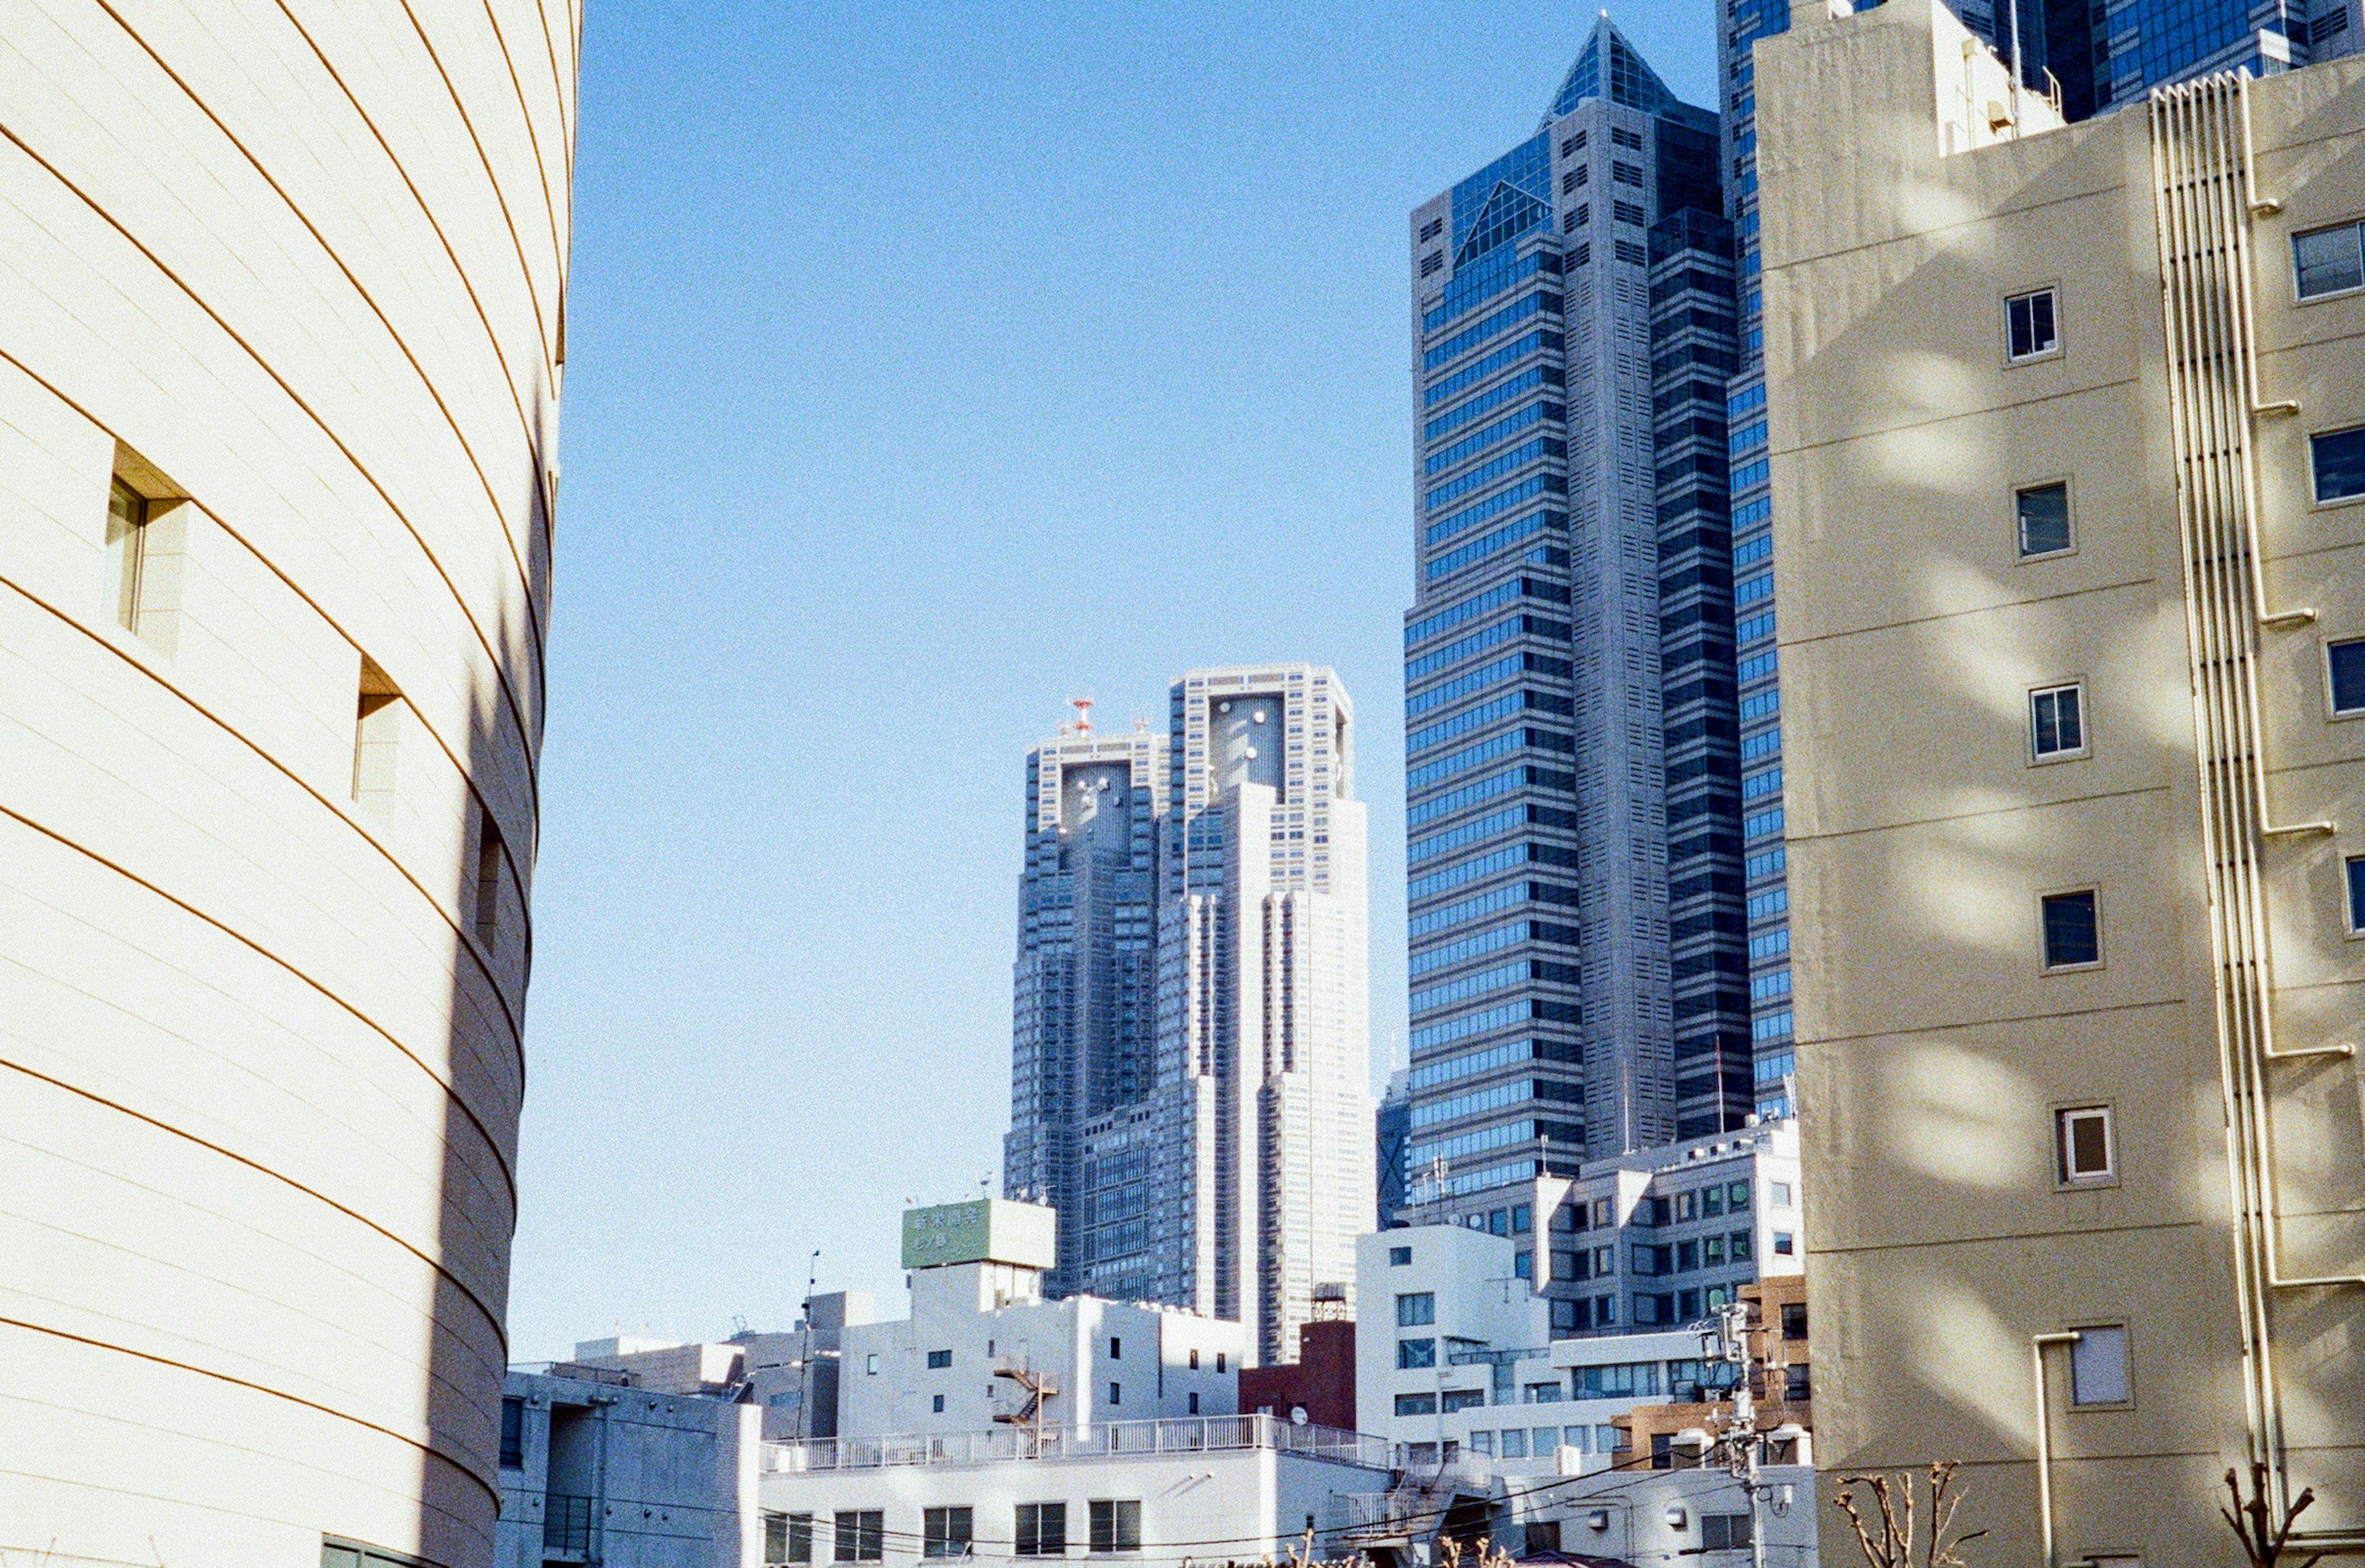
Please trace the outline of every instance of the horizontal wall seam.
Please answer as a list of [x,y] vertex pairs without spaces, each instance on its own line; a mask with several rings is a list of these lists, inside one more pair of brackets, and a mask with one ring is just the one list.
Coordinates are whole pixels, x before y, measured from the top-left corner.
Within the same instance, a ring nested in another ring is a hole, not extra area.
[[2051,1009],[2036,1013],[2003,1014],[1937,1025],[1889,1029],[1843,1036],[1819,1036],[1799,1039],[1800,1046],[1819,1047],[1884,1043],[1901,1036],[1937,1036],[1970,1030],[2062,1019],[2098,1017],[2117,1014],[2185,1008],[2189,1000],[2180,993],[2168,998],[2075,1009]]
[[[545,633],[528,569],[502,515],[499,498],[476,453],[443,395],[409,344],[375,297],[300,207],[244,143],[146,39],[122,17],[109,0],[95,0],[98,5],[210,122],[287,208],[383,326],[435,404],[479,480],[517,572],[525,602],[527,622],[538,673],[544,667],[544,650]],[[513,385],[510,387],[537,476],[536,499],[540,500],[539,477],[544,465],[537,432],[527,419]]]
[[[376,476],[345,443],[334,430],[271,364],[193,289],[123,225],[2,122],[0,138],[17,148],[129,244],[180,291],[310,420],[401,523],[446,588],[490,665],[502,704],[522,744],[538,745],[539,734],[526,723],[521,705],[512,688],[504,661],[438,556]],[[527,774],[529,795],[538,794],[538,785],[531,769]]]
[[432,1442],[425,1442],[367,1419],[297,1394],[222,1372],[17,1318],[0,1316],[1,1325],[160,1365],[263,1394],[371,1430],[444,1462],[474,1483],[498,1505],[498,1491],[467,1463]]
[[2057,1241],[2067,1235],[2140,1235],[2184,1231],[2202,1232],[2207,1227],[2202,1220],[2195,1219],[2102,1226],[2079,1226],[2051,1229],[2027,1230],[1932,1239],[1887,1241],[1856,1247],[1810,1246],[1810,1256],[1838,1256],[1860,1253],[1880,1253],[2026,1241],[2046,1242]]
[[1786,835],[1786,844],[1829,843],[1921,828],[1970,823],[2019,815],[2027,811],[2060,810],[2079,805],[2130,800],[2169,793],[2173,787],[2166,783],[2068,797],[2058,801],[2038,802],[2034,806],[2014,805],[1938,817],[1902,819],[1897,822],[1824,833],[1790,833]]
[[[341,816],[418,887],[415,879],[364,826],[321,795],[272,755],[223,721],[144,661],[133,659],[124,648],[93,633],[81,621],[13,580],[0,577],[0,583],[141,670],[205,717],[215,722]],[[358,644],[327,610],[241,533],[193,497],[187,502],[242,548],[309,608],[349,645],[358,649]],[[522,1075],[521,1023],[485,954],[477,947],[474,935],[449,914],[444,915],[492,992],[507,1024]],[[477,808],[490,815],[490,808],[477,784],[472,768],[463,762],[441,732],[413,707],[411,713],[453,767]],[[61,390],[0,348],[0,360],[13,366],[110,438],[121,437]],[[527,954],[530,961],[532,939],[530,881],[504,835],[500,852],[520,890]],[[535,778],[538,769],[529,756],[528,778]],[[422,887],[419,890],[434,905],[434,896]]]
[[[243,933],[85,846],[1,802],[0,814],[95,862],[226,935],[297,979],[391,1045],[434,1081],[484,1139],[503,1176],[513,1208],[518,1200],[515,1179],[499,1144],[459,1092],[390,1031],[326,985]],[[523,1081],[521,1044],[517,1044],[520,1082]]]

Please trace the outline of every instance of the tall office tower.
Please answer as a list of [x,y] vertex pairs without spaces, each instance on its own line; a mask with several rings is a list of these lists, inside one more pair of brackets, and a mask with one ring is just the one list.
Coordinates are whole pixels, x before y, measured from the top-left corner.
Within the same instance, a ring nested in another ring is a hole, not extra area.
[[575,37],[567,6],[281,6],[249,0],[148,8],[53,0],[1,7],[7,147],[0,172],[0,1556],[78,1563],[485,1564],[492,1555],[526,979],[574,112]]
[[1353,797],[1351,703],[1332,671],[1291,664],[1192,671],[1171,689],[1170,803],[1162,847],[1159,1009],[1160,1083],[1174,1112],[1161,1151],[1171,1235],[1188,1271],[1187,1305],[1248,1325],[1260,1365],[1292,1360],[1318,1283],[1352,1284],[1355,1238],[1372,1228],[1374,1131],[1369,1058],[1365,807]]
[[[1425,1198],[1483,1210],[1487,1192],[1742,1116],[1746,1103],[1727,1103],[1718,1002],[1738,988],[1734,934],[1719,946],[1705,892],[1737,833],[1709,821],[1730,800],[1732,687],[1721,448],[1701,456],[1689,415],[1694,356],[1705,379],[1730,371],[1730,300],[1699,305],[1702,333],[1692,333],[1691,274],[1722,273],[1716,117],[1678,102],[1605,17],[1589,39],[1533,137],[1412,213],[1416,398],[1419,420],[1418,594],[1406,623],[1411,964],[1411,1176]],[[1664,344],[1686,411],[1668,415],[1679,471],[1659,472],[1653,356]],[[1669,745],[1680,760],[1681,860],[1670,864]],[[1686,911],[1682,972],[1672,969],[1670,894]],[[1677,671],[1674,710],[1663,701],[1663,671]],[[1653,276],[1670,289],[1667,310],[1653,312]]]
[[1352,796],[1351,704],[1333,672],[1313,666],[1284,665],[1191,672],[1171,688],[1170,734],[1104,737],[1071,731],[1029,756],[1027,848],[1015,981],[1012,1126],[1005,1144],[1005,1191],[1052,1202],[1060,1212],[1058,1265],[1046,1279],[1048,1291],[1162,1302],[1246,1323],[1261,1362],[1292,1359],[1317,1285],[1352,1282],[1355,1238],[1373,1227],[1375,1120],[1370,1094],[1364,806]]
[[1012,1120],[1004,1148],[1004,1189],[1054,1205],[1059,1215],[1056,1262],[1045,1276],[1051,1295],[1092,1294],[1120,1300],[1167,1299],[1165,1282],[1157,1278],[1151,1227],[1152,1172],[1140,1152],[1155,1076],[1156,929],[1159,881],[1158,830],[1166,812],[1166,736],[1147,732],[1095,734],[1087,718],[1029,753],[1026,763],[1026,853],[1021,885],[1014,994]]
[[2017,136],[2005,72],[1928,0],[1900,0],[1761,47],[1765,280],[1788,749],[1806,787],[1790,792],[1809,1285],[1821,1322],[1844,1324],[1845,1360],[1816,1378],[1817,1453],[1827,1476],[1962,1460],[1977,1476],[1964,1519],[1996,1562],[2245,1562],[2216,1515],[2225,1471],[2262,1463],[2278,1508],[2313,1489],[2286,1562],[2365,1544],[2365,1165],[2355,1048],[2365,993],[2365,62],[2343,61],[2253,81],[2227,75],[2156,92],[2147,105],[2069,126],[2023,94]]

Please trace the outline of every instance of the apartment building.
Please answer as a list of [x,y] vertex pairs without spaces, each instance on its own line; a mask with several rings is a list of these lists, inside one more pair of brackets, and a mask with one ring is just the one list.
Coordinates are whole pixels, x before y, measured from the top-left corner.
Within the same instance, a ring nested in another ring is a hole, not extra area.
[[2312,1489],[2293,1551],[2365,1548],[2365,1385],[2353,1348],[2365,1322],[2365,1151],[2359,1148],[2357,1023],[2365,1007],[2365,65],[2340,60],[2267,77],[2214,76],[2068,128],[1930,0],[1903,0],[1856,17],[1808,18],[1755,50],[1777,543],[1805,1172],[1814,1193],[1806,1275],[1821,1332],[1813,1392],[1825,1474],[1959,1460],[1998,1560],[2242,1562],[2216,1513],[2224,1471],[2264,1463],[2276,1507]]

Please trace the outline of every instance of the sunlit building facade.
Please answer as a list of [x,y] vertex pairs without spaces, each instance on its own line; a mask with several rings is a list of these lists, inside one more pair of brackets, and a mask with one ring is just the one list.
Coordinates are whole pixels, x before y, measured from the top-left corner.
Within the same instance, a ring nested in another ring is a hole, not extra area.
[[482,1565],[492,1560],[537,800],[574,117],[575,20],[564,6],[112,7],[62,0],[6,7],[7,149],[0,171],[0,1558],[65,1564]]
[[1785,694],[1809,1286],[1843,1350],[1816,1372],[1817,1455],[1826,1478],[1961,1462],[1977,1478],[1961,1523],[1998,1562],[2248,1562],[2218,1517],[2225,1472],[2262,1465],[2276,1520],[2309,1490],[2285,1562],[2365,1548],[2365,1137],[2358,1119],[2358,1022],[2365,1008],[2365,62],[2208,78],[2067,127],[1931,0],[1900,0],[1866,15],[1810,20],[1758,51],[1771,456]]

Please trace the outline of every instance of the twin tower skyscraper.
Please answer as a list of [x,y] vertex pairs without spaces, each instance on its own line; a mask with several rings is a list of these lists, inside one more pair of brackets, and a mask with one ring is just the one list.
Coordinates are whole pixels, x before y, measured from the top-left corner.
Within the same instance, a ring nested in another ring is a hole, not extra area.
[[1014,995],[1012,1121],[1004,1149],[1004,1190],[1057,1206],[1060,1231],[1049,1292],[1168,1302],[1248,1325],[1261,1362],[1292,1360],[1318,1285],[1353,1286],[1355,1238],[1371,1229],[1375,1176],[1369,1062],[1365,810],[1353,794],[1353,722],[1349,695],[1328,668],[1289,664],[1192,671],[1171,686],[1168,732],[1095,733],[1081,722],[1029,753]]

